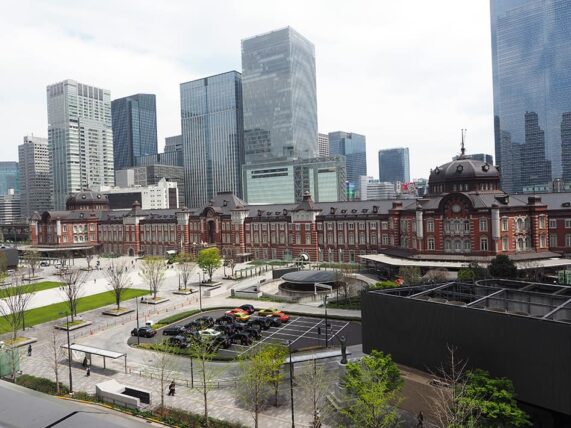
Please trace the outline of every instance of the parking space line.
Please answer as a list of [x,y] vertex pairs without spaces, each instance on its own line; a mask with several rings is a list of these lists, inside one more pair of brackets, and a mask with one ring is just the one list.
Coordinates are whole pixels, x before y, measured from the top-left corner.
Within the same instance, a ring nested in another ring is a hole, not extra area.
[[254,344],[254,343],[247,349],[240,354],[241,355],[248,351],[251,347],[260,345],[261,344],[266,341],[285,328],[288,327],[293,324],[301,318],[299,317],[291,321],[287,324],[285,324],[281,327],[268,336],[264,337],[262,335],[262,339],[258,342]]
[[315,327],[319,325],[321,321],[316,323],[315,323],[309,328],[300,336],[292,342],[292,345],[296,342],[302,338],[307,334],[311,332]]
[[349,326],[349,322],[347,322],[347,323],[333,334],[329,340],[330,341],[346,327],[347,327],[348,324]]

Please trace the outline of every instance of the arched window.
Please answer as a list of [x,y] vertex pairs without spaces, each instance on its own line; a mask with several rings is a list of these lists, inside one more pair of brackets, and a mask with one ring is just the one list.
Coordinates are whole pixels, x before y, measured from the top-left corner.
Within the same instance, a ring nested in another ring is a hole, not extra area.
[[452,244],[450,240],[445,240],[444,247],[445,247],[445,251],[450,252],[452,248]]
[[463,245],[465,253],[466,252],[470,252],[471,250],[471,244],[470,240],[464,240]]
[[461,252],[462,248],[462,242],[460,240],[456,240],[455,242],[454,240],[454,251],[457,252]]
[[488,241],[487,237],[482,237],[480,240],[480,250],[483,251],[488,251]]
[[523,251],[525,247],[524,239],[522,238],[518,238],[517,241],[517,250],[519,251]]
[[516,222],[516,227],[517,231],[523,231],[524,227],[524,223],[523,219],[519,218],[518,218]]

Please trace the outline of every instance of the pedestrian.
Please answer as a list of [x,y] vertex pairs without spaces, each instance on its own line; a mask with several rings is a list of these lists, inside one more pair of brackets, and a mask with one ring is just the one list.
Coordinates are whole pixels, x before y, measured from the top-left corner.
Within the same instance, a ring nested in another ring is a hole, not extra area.
[[28,350],[28,356],[31,357],[32,355],[32,346],[33,345],[29,344],[28,348],[27,352]]
[[87,366],[86,371],[86,377],[89,377],[90,375],[90,366]]
[[170,384],[168,388],[169,390],[168,396],[175,396],[175,390],[176,386],[175,385],[175,381],[173,380]]
[[94,278],[94,285],[96,282],[96,278]]
[[85,355],[82,363],[82,365],[85,369],[86,368],[88,363],[87,358]]
[[418,415],[417,418],[417,428],[422,428],[424,427],[423,422],[424,418],[422,410],[421,410]]

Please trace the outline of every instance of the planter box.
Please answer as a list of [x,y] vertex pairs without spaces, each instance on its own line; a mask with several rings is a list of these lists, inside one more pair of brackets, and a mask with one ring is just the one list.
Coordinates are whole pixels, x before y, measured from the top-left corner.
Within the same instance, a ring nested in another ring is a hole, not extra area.
[[13,345],[9,343],[8,342],[12,339],[5,340],[4,343],[8,346],[21,347],[29,345],[29,344],[37,342],[37,338],[31,338],[27,337],[17,336],[16,340],[20,339],[24,339],[18,341],[14,344]]
[[204,282],[200,285],[197,284],[197,287],[201,286],[201,287],[205,288],[209,288],[219,286],[223,283],[221,282],[210,282],[212,283],[206,282]]
[[177,290],[172,292],[173,294],[180,295],[190,295],[194,293],[196,291],[188,289],[186,290]]
[[144,298],[139,302],[143,304],[148,304],[155,305],[163,303],[169,301],[169,299],[167,298],[162,298],[160,297],[155,300],[151,298]]
[[107,310],[102,312],[102,314],[112,316],[118,317],[124,315],[134,312],[134,309],[122,308],[119,309],[121,310],[113,309]]
[[90,321],[84,321],[80,324],[72,325],[68,328],[65,324],[56,325],[54,326],[56,329],[72,331],[91,325],[93,323]]

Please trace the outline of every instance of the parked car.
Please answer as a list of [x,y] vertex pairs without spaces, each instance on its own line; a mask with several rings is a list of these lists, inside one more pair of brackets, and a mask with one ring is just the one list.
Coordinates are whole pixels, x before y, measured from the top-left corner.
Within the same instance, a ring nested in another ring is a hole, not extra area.
[[199,334],[201,338],[202,339],[206,340],[210,340],[223,334],[219,331],[212,329],[206,329],[200,331]]
[[215,320],[215,324],[221,325],[226,324],[233,323],[234,321],[234,317],[231,315],[229,315],[225,314]]
[[151,327],[156,323],[152,320],[148,320],[145,322],[145,326],[150,327]]
[[40,267],[47,267],[49,266],[49,262],[47,261],[41,261],[40,263]]
[[270,318],[266,317],[256,317],[252,319],[251,320],[252,323],[257,323],[260,325],[262,329],[266,330],[270,328],[272,324],[271,317]]
[[249,304],[246,304],[242,305],[238,308],[244,310],[249,315],[253,314],[255,311],[255,309],[253,305]]
[[245,322],[249,320],[250,317],[251,316],[246,313],[237,313],[233,316],[235,316],[236,321],[241,322]]
[[274,317],[270,317],[268,318],[271,322],[271,327],[281,327],[283,323],[282,322],[279,318]]
[[261,331],[255,328],[247,328],[243,331],[251,336],[254,340],[258,340],[261,339],[262,336]]
[[247,313],[244,309],[238,308],[234,308],[234,309],[226,311],[225,313],[226,315],[230,315],[234,316],[239,313],[247,314]]
[[183,349],[188,347],[189,345],[188,341],[186,337],[182,335],[177,335],[173,337],[169,337],[167,343],[170,346],[174,346]]
[[201,328],[210,328],[215,325],[214,324],[214,318],[210,316],[204,316],[194,320],[197,324],[201,326]]
[[225,334],[215,337],[212,341],[212,347],[215,349],[219,349],[220,347],[224,349],[229,349],[232,344],[232,340],[231,340],[229,335]]
[[217,325],[214,329],[224,334],[232,334],[237,331],[237,328],[233,325],[235,324],[225,324],[223,325]]
[[230,337],[233,344],[234,343],[238,343],[242,345],[247,346],[251,344],[252,343],[252,339],[250,335],[244,332],[237,332]]
[[289,316],[284,313],[285,312],[277,311],[279,312],[275,312],[267,317],[271,317],[279,319],[282,323],[287,323],[289,320]]
[[258,315],[261,316],[265,316],[273,314],[275,312],[280,312],[278,309],[274,308],[268,308],[266,309],[261,309],[258,311]]
[[167,326],[167,327],[163,329],[162,334],[166,336],[177,336],[184,332],[185,328],[183,325],[174,325],[170,326]]
[[146,326],[144,327],[140,327],[139,329],[135,328],[131,331],[131,336],[136,336],[149,338],[155,336],[157,332],[150,327]]
[[257,322],[254,321],[256,320],[248,320],[248,321],[245,325],[246,328],[254,328],[260,331],[262,330],[262,328],[261,323]]
[[185,330],[188,331],[196,331],[200,330],[200,324],[195,321],[192,321],[184,325]]

